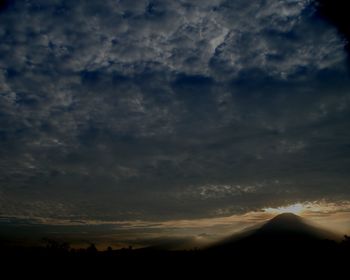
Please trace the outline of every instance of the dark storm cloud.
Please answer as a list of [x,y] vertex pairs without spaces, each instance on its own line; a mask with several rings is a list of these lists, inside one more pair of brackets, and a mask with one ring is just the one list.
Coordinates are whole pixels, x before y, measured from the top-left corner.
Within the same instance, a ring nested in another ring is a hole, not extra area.
[[314,6],[308,0],[226,1],[58,1],[12,1],[0,16],[0,167],[0,211],[3,216],[23,216],[71,219],[125,220],[205,217],[237,213],[297,201],[324,199],[347,199],[349,175],[349,123],[350,87],[342,41],[335,28],[315,16]]
[[0,12],[5,11],[6,11],[6,9],[10,6],[12,1],[10,0],[0,0]]
[[336,26],[341,34],[345,37],[346,41],[346,47],[347,51],[350,51],[350,23],[349,18],[347,14],[348,6],[346,2],[341,0],[316,0],[316,6],[318,10],[320,16],[324,17],[326,19]]

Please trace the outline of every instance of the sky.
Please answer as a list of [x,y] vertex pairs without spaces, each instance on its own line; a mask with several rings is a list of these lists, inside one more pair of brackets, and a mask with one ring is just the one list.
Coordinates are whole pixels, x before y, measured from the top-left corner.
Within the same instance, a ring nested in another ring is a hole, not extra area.
[[302,212],[320,223],[331,225],[337,231],[350,232],[350,80],[346,36],[333,17],[319,11],[314,0],[104,0],[75,1],[57,0],[14,0],[0,2],[0,228],[28,228],[28,233],[68,235],[81,240],[81,236],[127,243],[176,236],[196,238],[215,238],[268,218],[282,209],[302,205]]

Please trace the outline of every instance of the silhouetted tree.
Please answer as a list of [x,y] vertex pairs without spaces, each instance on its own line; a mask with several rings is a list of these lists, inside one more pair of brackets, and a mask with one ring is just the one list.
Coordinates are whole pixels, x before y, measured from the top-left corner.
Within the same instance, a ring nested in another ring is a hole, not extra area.
[[98,250],[97,249],[95,245],[96,244],[91,243],[90,245],[86,250],[87,253],[91,255],[96,255]]
[[46,249],[51,252],[58,253],[68,253],[70,249],[70,244],[66,242],[60,242],[52,239],[46,238],[43,239],[43,240],[46,244]]
[[350,236],[346,235],[344,235],[344,239],[343,239],[341,244],[345,247],[345,248],[350,249]]

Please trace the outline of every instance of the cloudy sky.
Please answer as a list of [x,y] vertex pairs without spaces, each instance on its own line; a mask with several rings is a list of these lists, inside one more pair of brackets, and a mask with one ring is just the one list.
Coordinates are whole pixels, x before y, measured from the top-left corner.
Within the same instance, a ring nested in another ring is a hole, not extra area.
[[230,229],[243,222],[248,214],[253,222],[270,209],[295,204],[307,205],[313,212],[338,214],[342,216],[342,229],[350,230],[350,80],[345,38],[334,23],[321,16],[312,0],[104,0],[75,1],[61,0],[15,0],[1,1],[0,10],[0,215],[2,224],[75,225],[79,224],[109,226],[114,235],[122,226],[139,233],[166,234],[174,227],[180,232],[197,225],[196,234],[208,234],[204,227],[220,224]]

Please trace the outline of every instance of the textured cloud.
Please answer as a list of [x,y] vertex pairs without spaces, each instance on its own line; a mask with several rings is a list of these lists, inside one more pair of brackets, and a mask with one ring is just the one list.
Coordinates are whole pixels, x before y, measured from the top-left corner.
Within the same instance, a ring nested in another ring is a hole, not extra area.
[[24,1],[16,0],[1,9],[0,20],[0,213],[9,216],[28,216],[61,219],[79,218],[108,220],[196,218],[235,214],[297,201],[327,199],[336,201],[349,198],[349,128],[350,82],[345,61],[344,44],[336,29],[316,16],[312,1],[305,0],[209,1],[182,0],[146,1]]

